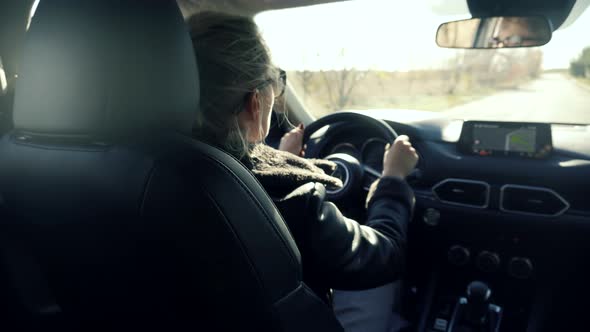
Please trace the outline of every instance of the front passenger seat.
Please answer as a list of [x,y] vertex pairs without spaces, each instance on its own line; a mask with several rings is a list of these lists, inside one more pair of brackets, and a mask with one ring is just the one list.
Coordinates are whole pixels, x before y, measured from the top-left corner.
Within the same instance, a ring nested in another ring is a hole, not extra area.
[[0,255],[1,304],[0,329],[14,331],[37,330],[110,331],[114,330],[213,331],[341,331],[333,314],[301,281],[300,257],[293,240],[276,208],[258,183],[240,163],[222,151],[191,139],[190,133],[198,103],[199,86],[196,63],[181,14],[174,1],[116,0],[41,0],[28,33],[16,91],[14,109],[14,130],[0,139]]

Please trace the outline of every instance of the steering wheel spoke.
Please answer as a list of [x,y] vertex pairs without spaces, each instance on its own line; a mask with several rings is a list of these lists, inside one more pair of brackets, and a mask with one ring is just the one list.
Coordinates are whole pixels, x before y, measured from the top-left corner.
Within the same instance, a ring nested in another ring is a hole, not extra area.
[[380,178],[381,174],[380,172],[371,167],[367,165],[362,165],[363,171],[363,177],[362,186],[363,190],[368,191],[370,188],[371,184],[379,178]]
[[[346,184],[343,188],[339,189],[331,190],[330,195],[332,199],[339,199],[350,194],[352,192],[357,191],[361,188],[365,190],[369,189],[371,184],[381,176],[381,172],[367,165],[361,164],[357,158],[343,154],[334,154],[326,157],[326,159],[336,162],[338,166],[343,168],[338,174],[343,177],[345,176]],[[351,112],[336,112],[323,117],[312,123],[307,125],[304,134],[303,143],[307,143],[311,136],[317,131],[332,124],[340,122],[348,122],[357,124],[362,127],[370,128],[374,132],[382,139],[388,142],[393,142],[397,136],[396,132],[384,121],[370,117],[361,113]],[[309,155],[312,159],[318,155]],[[316,154],[320,153],[317,150]]]

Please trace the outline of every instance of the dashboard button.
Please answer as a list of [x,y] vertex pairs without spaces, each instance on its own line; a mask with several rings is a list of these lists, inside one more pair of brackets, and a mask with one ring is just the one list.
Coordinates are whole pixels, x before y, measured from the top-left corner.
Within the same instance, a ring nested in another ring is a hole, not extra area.
[[436,331],[447,331],[448,323],[449,322],[445,319],[440,318],[436,318],[434,323],[433,325],[433,329]]
[[430,226],[436,226],[439,224],[440,218],[440,213],[437,209],[431,208],[429,208],[424,211],[423,215],[423,219],[424,223]]

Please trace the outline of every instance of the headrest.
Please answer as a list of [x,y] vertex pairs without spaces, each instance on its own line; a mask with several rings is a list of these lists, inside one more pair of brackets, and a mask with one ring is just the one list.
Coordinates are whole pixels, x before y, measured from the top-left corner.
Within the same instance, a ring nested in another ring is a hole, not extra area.
[[199,101],[199,88],[197,66],[191,42],[181,14],[175,0],[41,0],[32,21],[26,38],[15,95],[14,118],[15,129],[33,134],[57,136],[99,136],[126,135],[135,131],[156,128],[165,128],[189,133],[192,128]]

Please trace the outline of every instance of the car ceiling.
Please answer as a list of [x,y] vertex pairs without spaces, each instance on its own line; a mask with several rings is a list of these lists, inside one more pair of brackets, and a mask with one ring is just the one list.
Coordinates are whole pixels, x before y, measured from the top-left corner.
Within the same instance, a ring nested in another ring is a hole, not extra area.
[[[562,25],[566,26],[572,23],[590,4],[590,0],[441,0],[425,0],[433,7],[450,9],[458,3],[467,4],[473,16],[514,15],[536,14],[548,17],[552,22],[555,30]],[[5,70],[10,73],[16,73],[19,46],[23,37],[29,9],[35,0],[1,0],[0,5],[0,55],[3,59]],[[251,16],[264,11],[314,5],[333,2],[346,1],[350,0],[176,0],[185,17],[197,12],[205,10],[213,10]]]
[[263,11],[289,8],[307,6],[325,3],[344,1],[342,0],[177,0],[178,3],[185,17],[195,12],[206,10],[211,10],[228,12],[238,14],[251,16]]
[[[530,15],[541,15],[547,17],[551,22],[555,30],[564,24],[567,25],[574,21],[590,4],[590,0],[464,0],[426,0],[435,11],[435,7],[444,11],[448,7],[452,12],[451,8],[456,7],[457,3],[467,4],[472,16],[479,17],[503,15],[507,16]],[[252,16],[263,11],[315,5],[325,3],[344,1],[350,0],[177,0],[185,17],[193,13],[205,10],[212,10]]]
[[492,1],[486,0],[466,0],[471,13],[474,17],[493,16],[514,16],[541,15],[547,17],[551,22],[555,30],[562,25],[569,15],[577,0],[496,0]]

